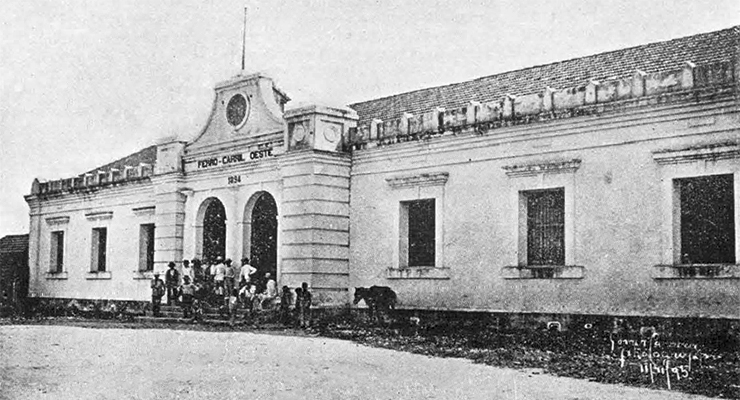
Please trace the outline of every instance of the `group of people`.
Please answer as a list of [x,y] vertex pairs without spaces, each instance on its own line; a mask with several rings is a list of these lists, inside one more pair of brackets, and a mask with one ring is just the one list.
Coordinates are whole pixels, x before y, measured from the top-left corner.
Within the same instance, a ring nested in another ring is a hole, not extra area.
[[[229,314],[231,322],[235,321],[240,304],[246,309],[245,318],[249,318],[255,310],[261,310],[272,307],[279,302],[280,319],[283,323],[290,321],[290,306],[293,302],[291,289],[285,285],[278,294],[277,284],[271,273],[267,272],[260,278],[258,269],[250,265],[248,258],[241,259],[241,267],[236,267],[230,259],[223,260],[219,257],[215,262],[202,262],[197,259],[182,261],[182,271],[178,271],[174,262],[170,262],[163,282],[159,272],[155,272],[151,283],[152,295],[152,308],[154,316],[159,316],[162,299],[166,296],[168,305],[179,304],[182,309],[183,317],[198,321],[202,319],[204,304],[218,304],[221,311]],[[305,281],[300,288],[296,288],[295,309],[296,319],[301,327],[308,327],[310,323],[311,294]]]

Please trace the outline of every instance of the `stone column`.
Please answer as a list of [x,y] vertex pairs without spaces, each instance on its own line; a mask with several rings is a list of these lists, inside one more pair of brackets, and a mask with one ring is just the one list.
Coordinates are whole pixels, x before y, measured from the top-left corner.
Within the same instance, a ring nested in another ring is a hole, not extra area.
[[233,187],[228,197],[224,198],[224,204],[226,216],[226,220],[225,257],[234,260],[236,265],[240,265],[238,262],[242,251],[243,223],[242,225],[243,215],[243,210],[238,210],[238,187]]

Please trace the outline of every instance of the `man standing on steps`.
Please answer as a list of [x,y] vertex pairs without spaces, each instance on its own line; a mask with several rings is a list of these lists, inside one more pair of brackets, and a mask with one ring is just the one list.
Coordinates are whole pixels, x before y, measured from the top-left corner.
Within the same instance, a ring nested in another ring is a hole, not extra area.
[[235,268],[232,264],[232,260],[227,258],[224,262],[225,267],[224,272],[224,280],[225,296],[230,297],[234,288],[234,284],[236,273]]
[[165,285],[163,281],[158,277],[160,276],[159,272],[156,272],[153,274],[154,278],[151,283],[152,295],[152,309],[154,317],[158,317],[160,314],[160,310],[161,300],[165,293]]
[[308,285],[305,281],[302,284],[301,290],[298,294],[298,298],[297,300],[299,308],[299,322],[301,328],[309,328],[311,320],[311,309],[312,295],[308,289]]
[[179,285],[179,272],[175,268],[176,266],[174,262],[169,262],[168,266],[169,268],[165,274],[165,283],[167,291],[167,304],[172,305],[173,301],[175,301],[177,297],[177,289]]
[[239,277],[240,282],[240,286],[249,286],[252,279],[252,275],[258,270],[249,264],[250,260],[246,257],[241,259],[241,267]]

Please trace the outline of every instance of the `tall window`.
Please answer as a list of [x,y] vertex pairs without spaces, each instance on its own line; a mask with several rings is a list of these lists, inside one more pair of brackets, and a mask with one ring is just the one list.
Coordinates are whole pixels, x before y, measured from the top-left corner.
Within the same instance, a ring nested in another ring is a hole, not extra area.
[[64,231],[55,231],[51,233],[51,242],[50,251],[51,249],[50,257],[50,272],[55,273],[59,273],[63,272],[64,258]]
[[704,264],[735,263],[735,231],[733,174],[727,174],[678,179],[673,180],[680,198],[680,246],[681,264]]
[[92,233],[92,260],[91,271],[96,272],[105,272],[106,270],[107,237],[107,228],[93,228]]
[[405,202],[401,202],[401,223],[402,227],[401,232],[401,245],[405,247],[407,258],[405,264],[410,267],[421,266],[435,266],[435,199],[420,200]]
[[154,236],[155,224],[140,224],[139,253],[139,271],[153,271],[154,265]]
[[565,265],[565,263],[564,188],[522,192],[526,198],[527,220],[527,265],[533,265]]

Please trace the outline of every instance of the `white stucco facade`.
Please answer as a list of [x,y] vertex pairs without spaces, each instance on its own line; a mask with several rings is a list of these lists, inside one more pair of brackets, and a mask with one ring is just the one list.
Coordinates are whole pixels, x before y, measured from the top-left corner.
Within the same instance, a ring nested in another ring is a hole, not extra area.
[[[355,286],[388,285],[397,292],[401,308],[531,313],[569,313],[740,318],[740,124],[737,51],[734,58],[699,65],[690,61],[647,73],[635,70],[616,78],[583,81],[572,87],[551,88],[485,101],[475,98],[438,107],[413,103],[415,94],[399,95],[351,110],[314,106],[284,111],[288,97],[262,74],[240,75],[216,86],[212,113],[202,132],[193,141],[166,140],[157,144],[154,160],[125,167],[114,163],[99,171],[68,180],[36,183],[27,199],[31,209],[30,254],[31,296],[46,298],[123,299],[148,300],[150,271],[142,270],[142,225],[154,224],[154,271],[164,270],[169,261],[208,257],[209,206],[221,204],[225,229],[223,256],[236,260],[257,255],[277,273],[279,286],[309,283],[320,306],[347,306]],[[734,249],[724,250],[722,262],[687,261],[681,246],[683,201],[678,188],[686,179],[720,175],[732,197],[720,205],[731,210],[732,221],[721,228]],[[107,270],[93,273],[95,228],[107,228]],[[273,236],[255,236],[265,222],[257,203],[267,198],[274,207],[268,217],[277,227]],[[64,232],[63,268],[54,265],[53,232]],[[273,241],[274,259],[255,253],[256,239]],[[557,218],[553,225],[535,221],[534,204],[543,204],[542,218]],[[532,261],[536,251],[555,251],[552,261]],[[545,249],[536,248],[535,226],[541,223]]]

